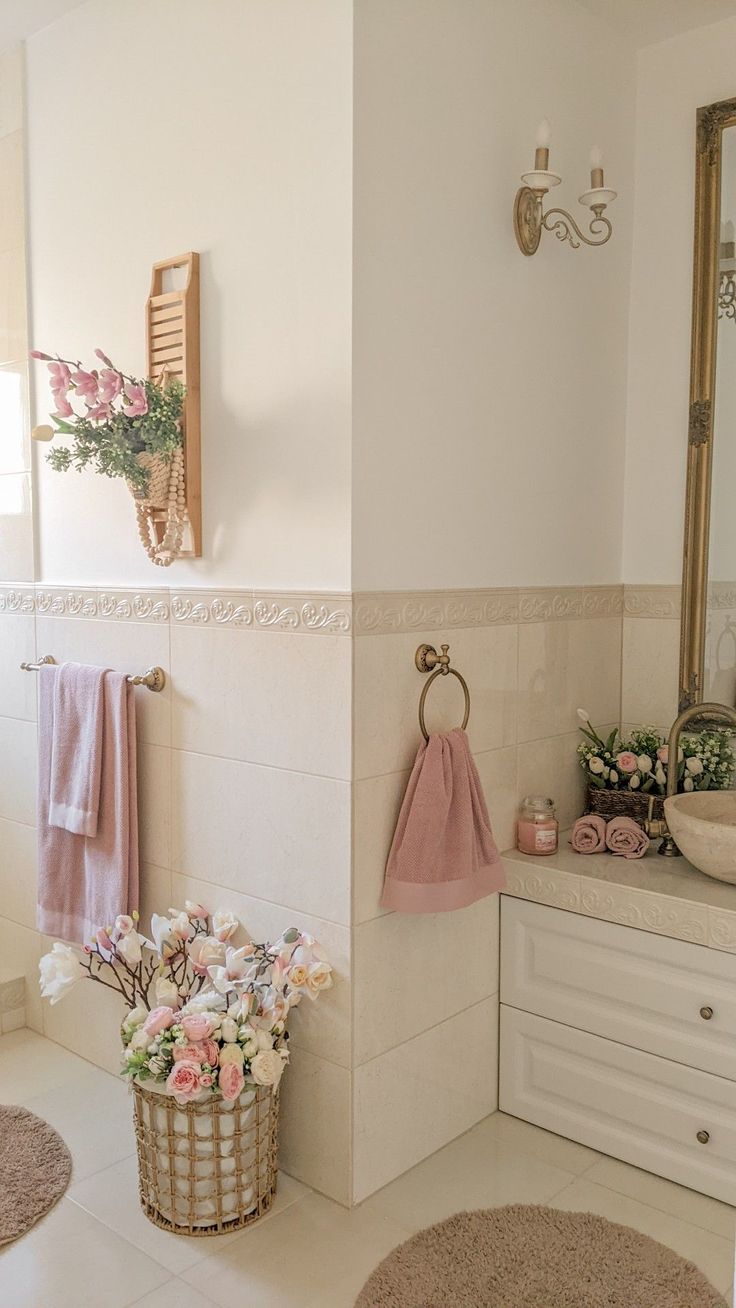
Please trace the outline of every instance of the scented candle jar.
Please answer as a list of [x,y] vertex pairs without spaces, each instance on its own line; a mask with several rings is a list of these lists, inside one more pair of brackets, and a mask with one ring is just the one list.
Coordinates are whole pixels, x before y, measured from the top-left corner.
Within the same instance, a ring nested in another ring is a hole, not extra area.
[[559,826],[556,815],[555,806],[553,799],[540,796],[527,796],[522,802],[519,813],[517,827],[517,847],[522,853],[533,855],[551,855],[557,852]]

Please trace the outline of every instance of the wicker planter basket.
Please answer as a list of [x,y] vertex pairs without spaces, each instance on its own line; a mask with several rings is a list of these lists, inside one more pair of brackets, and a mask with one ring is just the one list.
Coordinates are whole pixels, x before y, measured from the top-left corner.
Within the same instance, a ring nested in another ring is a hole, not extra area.
[[143,452],[136,455],[136,462],[149,473],[147,489],[144,493],[128,482],[131,493],[138,504],[154,510],[165,510],[168,504],[171,473],[171,458],[166,455]]
[[647,794],[603,789],[588,784],[586,812],[597,814],[608,820],[618,816],[629,816],[643,828],[648,815],[649,802],[653,797],[653,810],[652,817],[656,820],[664,817],[664,797],[660,795],[651,796]]
[[153,1224],[178,1234],[211,1235],[243,1228],[263,1215],[272,1206],[277,1184],[278,1093],[267,1087],[247,1086],[233,1105],[214,1098],[181,1106],[167,1093],[134,1083],[134,1112],[139,1172],[139,1192],[142,1209]]

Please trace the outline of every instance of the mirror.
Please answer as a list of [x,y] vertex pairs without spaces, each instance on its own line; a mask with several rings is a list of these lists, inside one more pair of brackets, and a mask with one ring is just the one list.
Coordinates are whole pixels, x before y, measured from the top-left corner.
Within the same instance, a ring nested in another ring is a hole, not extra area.
[[680,708],[705,700],[736,705],[736,396],[736,99],[702,107],[697,113],[696,184],[693,316],[680,672]]

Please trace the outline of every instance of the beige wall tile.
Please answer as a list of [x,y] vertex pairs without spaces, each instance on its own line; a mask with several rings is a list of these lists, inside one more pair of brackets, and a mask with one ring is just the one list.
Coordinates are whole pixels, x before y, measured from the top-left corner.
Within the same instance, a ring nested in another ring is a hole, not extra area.
[[171,627],[173,700],[173,745],[178,748],[329,777],[350,779],[351,661],[350,641],[344,637],[185,626],[174,623]]
[[35,723],[11,718],[0,718],[0,816],[31,825],[36,822],[36,790],[37,744]]
[[350,786],[345,782],[174,750],[173,755],[172,797],[173,801],[172,869],[345,925],[350,921]]
[[[415,669],[414,654],[419,643],[430,643],[439,648],[440,640],[436,632],[383,636],[362,636],[355,639],[354,749],[355,777],[361,779],[411,767],[421,740],[417,715],[425,678]],[[453,630],[449,638],[451,661],[467,682],[471,697],[471,712],[468,734],[474,752],[510,745],[516,740],[517,629],[515,625],[485,628]],[[464,709],[463,691],[455,678],[438,678],[433,685],[427,702],[426,721],[429,730],[448,729],[461,723]]]
[[349,928],[289,908],[189,877],[173,874],[173,896],[178,907],[187,899],[202,903],[212,912],[224,907],[234,912],[251,936],[259,942],[272,941],[291,925],[314,936],[324,946],[333,969],[333,987],[315,1003],[304,998],[290,1018],[290,1047],[303,1049],[318,1056],[327,1055],[331,1061],[346,1067],[350,1067],[351,1030],[351,992],[350,988],[351,942]]
[[[0,363],[0,474],[24,472],[30,470],[30,429],[28,395],[28,364],[24,361]],[[3,306],[0,310],[0,360],[2,360],[2,322]],[[0,283],[0,295],[3,288]]]
[[350,1166],[351,1074],[347,1069],[295,1048],[281,1084],[281,1101],[279,1143],[279,1162],[284,1171],[344,1205],[351,1203]]
[[0,619],[0,715],[33,721],[36,717],[36,707],[37,675],[21,670],[21,662],[35,659],[35,621],[33,616],[14,614],[1,614]]
[[517,748],[511,747],[475,755],[475,759],[486,799],[493,832],[499,852],[515,845],[518,807],[518,781]]
[[2,182],[0,186],[0,249],[22,249],[25,235],[24,228],[25,222],[23,152],[23,135],[21,131],[16,131],[0,137],[0,178]]
[[678,619],[647,619],[625,616],[624,621],[622,677],[622,720],[639,724],[653,724],[668,732],[678,710],[679,653],[680,623]]
[[355,929],[354,954],[355,991],[354,1008],[354,1064],[363,1064],[497,992],[498,988],[498,895],[493,895],[454,913],[409,915],[393,913],[362,924]]
[[585,707],[594,723],[618,719],[620,714],[621,656],[621,617],[523,624],[519,630],[519,742],[525,742],[568,732],[577,726],[576,708]]
[[[43,1035],[114,1075],[119,1075],[121,1046],[120,1024],[127,1010],[123,998],[112,991],[83,977],[81,981],[57,1003],[52,1006],[47,999],[42,1000]],[[41,937],[41,953],[49,952],[54,942],[53,938]],[[37,992],[37,975],[34,984]]]
[[380,899],[383,888],[386,864],[410,772],[406,770],[356,781],[353,787],[353,921],[358,923],[370,920],[389,911],[381,908]]
[[142,929],[145,935],[150,935],[149,927],[152,913],[165,914],[174,903],[172,888],[172,875],[170,869],[146,862],[141,862],[139,873],[139,882],[140,890],[138,907],[141,917]]
[[[37,650],[39,654],[52,653],[58,662],[72,661],[107,667],[130,674],[140,674],[153,665],[161,665],[168,674],[170,656],[168,624],[99,621],[54,617],[38,614],[36,621]],[[172,678],[168,675],[164,691],[152,693],[145,687],[135,687],[137,730],[138,740],[143,743],[168,747],[171,739],[171,708]]]
[[23,47],[18,45],[0,54],[0,137],[20,131],[23,123]]
[[171,867],[171,835],[172,815],[171,811],[172,769],[172,754],[169,749],[153,745],[141,744],[138,749],[138,805],[140,854],[141,860],[164,868]]
[[37,892],[37,863],[36,828],[5,819],[0,819],[0,902],[2,906],[3,916],[30,929],[35,929]]
[[3,960],[3,970],[16,973],[25,977],[25,1000],[26,1024],[37,1031],[41,1031],[42,1023],[42,1004],[38,982],[38,962],[42,952],[42,937],[35,931],[0,916],[0,956]]
[[34,574],[34,549],[30,474],[25,473],[0,475],[0,582],[31,581]]
[[576,753],[580,738],[577,732],[573,734],[555,736],[518,745],[518,787],[519,799],[528,794],[547,795],[555,799],[560,826],[565,829],[583,812],[585,791],[585,784]]
[[497,1052],[498,1000],[494,996],[356,1069],[354,1076],[354,1096],[353,1197],[356,1204],[495,1110],[497,1102]]
[[0,249],[0,363],[4,364],[25,358],[28,348],[28,333],[25,256],[22,246],[9,249]]

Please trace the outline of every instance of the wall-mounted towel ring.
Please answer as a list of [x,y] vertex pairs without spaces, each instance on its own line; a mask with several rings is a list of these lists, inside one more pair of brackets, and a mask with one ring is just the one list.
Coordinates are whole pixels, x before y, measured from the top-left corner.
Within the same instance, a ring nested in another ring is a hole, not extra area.
[[459,681],[463,689],[465,704],[465,714],[461,725],[463,730],[467,727],[470,714],[470,694],[466,681],[458,671],[450,666],[449,645],[443,643],[440,655],[432,645],[422,644],[417,649],[415,656],[416,668],[423,673],[432,672],[420,696],[418,715],[420,728],[426,742],[430,739],[426,726],[424,712],[427,695],[431,685],[438,676],[454,675]]

